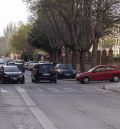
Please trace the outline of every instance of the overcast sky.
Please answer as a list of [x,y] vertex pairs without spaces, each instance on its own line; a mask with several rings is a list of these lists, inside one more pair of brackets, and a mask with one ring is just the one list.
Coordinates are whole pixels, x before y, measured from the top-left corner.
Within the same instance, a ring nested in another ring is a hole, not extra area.
[[3,29],[4,29],[6,28],[8,24],[12,22],[17,24],[19,21],[27,22],[28,12],[28,10],[25,4],[25,3],[22,2],[22,0],[0,0],[0,36],[3,35]]

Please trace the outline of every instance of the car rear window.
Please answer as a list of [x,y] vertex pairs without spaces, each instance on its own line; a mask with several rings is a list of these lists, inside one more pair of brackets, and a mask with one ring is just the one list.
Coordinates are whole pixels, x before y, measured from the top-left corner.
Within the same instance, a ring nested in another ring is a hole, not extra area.
[[118,69],[112,66],[106,66],[106,70],[109,71],[115,70]]
[[73,65],[67,64],[62,64],[58,65],[58,68],[61,69],[73,69],[72,66]]
[[39,70],[42,72],[47,72],[52,68],[53,70],[54,66],[53,64],[42,64],[39,66]]

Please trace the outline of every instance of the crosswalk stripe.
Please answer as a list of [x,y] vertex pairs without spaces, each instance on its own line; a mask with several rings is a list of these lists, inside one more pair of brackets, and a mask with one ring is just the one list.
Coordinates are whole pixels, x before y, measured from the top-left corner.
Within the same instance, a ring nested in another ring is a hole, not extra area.
[[65,91],[70,92],[78,92],[78,91],[72,88],[63,88]]
[[61,89],[57,88],[48,88],[44,89],[47,90],[51,92],[80,92],[72,88],[59,88]]
[[62,92],[62,90],[55,88],[49,88],[47,89],[53,92]]
[[7,93],[8,91],[2,88],[0,90],[2,93]]

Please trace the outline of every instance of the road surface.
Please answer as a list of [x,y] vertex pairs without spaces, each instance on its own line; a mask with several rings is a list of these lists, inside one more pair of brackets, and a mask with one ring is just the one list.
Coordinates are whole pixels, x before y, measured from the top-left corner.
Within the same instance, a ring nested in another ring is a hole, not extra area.
[[112,82],[92,82],[89,84],[81,84],[75,81],[71,80],[72,81],[64,80],[59,80],[57,84],[53,83],[44,82],[38,83],[32,83],[30,77],[30,71],[25,73],[26,80],[26,84],[0,84],[0,129],[120,129],[120,96],[118,93],[114,93],[109,91],[103,90],[104,85],[108,85]]

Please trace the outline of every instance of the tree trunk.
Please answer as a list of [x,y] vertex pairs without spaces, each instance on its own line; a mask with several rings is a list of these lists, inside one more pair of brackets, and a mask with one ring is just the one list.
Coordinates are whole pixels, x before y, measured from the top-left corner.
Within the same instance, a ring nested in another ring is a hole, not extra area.
[[72,51],[71,54],[71,63],[74,68],[74,51]]
[[82,50],[80,52],[80,72],[85,72],[85,52],[86,51]]
[[97,52],[99,39],[96,39],[93,43],[92,56],[92,67],[96,66],[97,64]]
[[76,62],[77,64],[76,59],[76,51],[74,50],[72,50],[71,55],[71,63],[74,69],[76,69]]
[[54,51],[54,61],[52,62],[57,63],[58,62],[57,58],[58,60],[58,51]]

